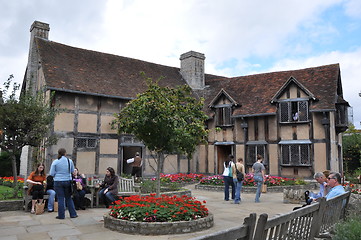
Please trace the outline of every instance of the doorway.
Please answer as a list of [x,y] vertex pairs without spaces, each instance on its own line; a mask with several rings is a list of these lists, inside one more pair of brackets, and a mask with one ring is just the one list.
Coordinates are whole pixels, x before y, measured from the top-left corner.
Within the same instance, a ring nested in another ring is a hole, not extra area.
[[223,165],[224,161],[228,158],[229,155],[233,153],[232,149],[232,145],[218,145],[217,148],[217,174],[222,174],[224,170],[224,166]]
[[142,156],[142,147],[138,146],[123,146],[123,155],[122,169],[121,173],[131,175],[132,171],[132,169],[131,165],[127,163],[127,160],[131,158],[134,158],[137,151],[140,155],[141,158]]

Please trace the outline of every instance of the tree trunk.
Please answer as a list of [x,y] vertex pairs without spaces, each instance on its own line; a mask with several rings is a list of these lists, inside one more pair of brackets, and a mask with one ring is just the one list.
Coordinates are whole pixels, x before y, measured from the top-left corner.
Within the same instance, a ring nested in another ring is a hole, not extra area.
[[157,182],[156,189],[156,197],[160,197],[160,175],[162,167],[164,160],[164,153],[162,152],[158,152],[157,155],[157,175],[156,182],[157,180],[156,184]]
[[9,152],[11,157],[12,164],[13,178],[14,176],[13,189],[14,187],[13,195],[14,195],[13,197],[15,198],[17,194],[17,190],[16,192],[15,189],[17,189],[18,184],[17,175],[16,156],[15,151],[10,152],[12,153]]

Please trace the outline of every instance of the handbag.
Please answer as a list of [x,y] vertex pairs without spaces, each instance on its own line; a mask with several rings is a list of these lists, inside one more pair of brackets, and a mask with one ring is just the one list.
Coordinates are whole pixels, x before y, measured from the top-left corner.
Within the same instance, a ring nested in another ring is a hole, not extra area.
[[76,188],[79,192],[80,191],[84,188],[83,187],[80,182],[76,182]]
[[262,184],[261,192],[264,193],[268,192],[267,191],[267,185],[266,184]]
[[236,167],[236,172],[237,180],[239,181],[243,181],[244,179],[244,177],[243,173],[238,170],[237,165]]
[[44,202],[42,203],[36,203],[35,208],[35,214],[38,215],[42,215],[40,214],[44,213],[44,208],[45,204]]
[[53,207],[54,212],[58,212],[58,202],[54,202],[54,209]]

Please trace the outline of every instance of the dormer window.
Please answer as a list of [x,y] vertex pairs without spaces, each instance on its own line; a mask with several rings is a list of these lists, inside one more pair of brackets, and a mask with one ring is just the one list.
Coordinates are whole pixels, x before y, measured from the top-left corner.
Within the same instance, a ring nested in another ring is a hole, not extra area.
[[308,106],[308,101],[306,100],[295,100],[291,99],[293,100],[288,100],[279,102],[279,112],[280,122],[284,123],[299,122],[305,122],[309,121]]
[[232,110],[231,105],[226,105],[228,106],[220,106],[215,108],[216,112],[216,125],[222,127],[228,126],[232,126],[233,124],[233,122],[231,118]]

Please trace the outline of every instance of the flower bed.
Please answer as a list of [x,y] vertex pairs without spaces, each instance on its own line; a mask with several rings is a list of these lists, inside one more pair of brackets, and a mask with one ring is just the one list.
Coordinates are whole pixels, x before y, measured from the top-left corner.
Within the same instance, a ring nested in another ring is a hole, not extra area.
[[[270,187],[275,186],[299,185],[303,185],[306,183],[302,180],[291,178],[280,177],[267,175],[266,176],[265,184]],[[223,176],[221,175],[212,175],[214,176],[210,176],[202,178],[199,183],[201,185],[207,185],[222,186],[224,185]],[[249,186],[251,187],[256,186],[256,184],[253,179],[253,174],[246,174],[244,178],[243,185],[245,187]]]
[[208,209],[202,203],[194,198],[184,195],[180,197],[162,195],[162,197],[157,198],[153,193],[149,196],[140,196],[136,195],[124,198],[116,202],[115,206],[111,206],[109,214],[104,215],[104,226],[110,229],[127,233],[150,235],[186,233],[207,229],[213,226],[213,216],[208,213]]

